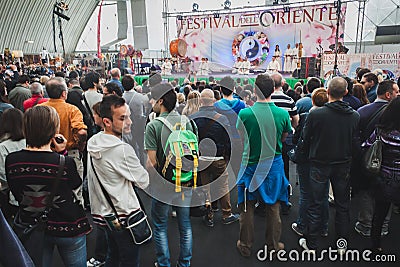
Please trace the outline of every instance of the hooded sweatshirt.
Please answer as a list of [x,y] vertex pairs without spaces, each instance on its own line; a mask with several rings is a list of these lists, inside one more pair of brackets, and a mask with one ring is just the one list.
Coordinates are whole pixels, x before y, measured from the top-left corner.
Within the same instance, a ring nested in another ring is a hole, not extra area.
[[[99,179],[110,197],[116,209],[121,220],[135,210],[140,209],[140,205],[132,184],[142,189],[146,188],[149,183],[149,176],[146,170],[144,169],[131,146],[123,142],[117,137],[113,135],[100,132],[89,139],[87,149],[89,153],[88,184],[92,215],[95,223],[104,225],[103,215],[114,214],[103,193],[99,184]],[[90,164],[90,157],[92,158],[94,167],[98,175],[97,179]]]
[[326,103],[324,106],[309,113],[303,131],[303,136],[305,147],[309,149],[309,158],[311,162],[325,164],[338,164],[351,162],[353,142],[356,136],[359,120],[359,114],[355,111],[346,103],[342,101],[336,101],[334,102]]
[[215,107],[217,112],[221,114],[226,116],[228,118],[230,125],[230,131],[232,138],[240,139],[240,136],[236,128],[236,124],[238,116],[239,111],[244,108],[246,107],[245,103],[239,99],[230,100],[226,99],[221,99],[214,104]]

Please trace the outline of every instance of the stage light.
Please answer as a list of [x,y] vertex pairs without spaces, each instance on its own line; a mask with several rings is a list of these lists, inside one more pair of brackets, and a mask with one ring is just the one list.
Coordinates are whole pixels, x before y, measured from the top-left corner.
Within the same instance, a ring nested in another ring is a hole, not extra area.
[[230,0],[226,0],[223,5],[224,5],[224,9],[230,9],[231,5],[231,1]]
[[199,9],[199,5],[197,3],[193,3],[192,8],[192,12],[197,12]]
[[68,10],[69,10],[69,5],[62,1],[60,2],[56,2],[56,4],[55,4],[57,8],[58,8],[65,11]]
[[327,11],[327,7],[324,5],[321,10],[323,11],[321,12],[326,12]]
[[213,14],[214,18],[219,18],[220,16],[221,15],[217,12],[216,12],[214,13]]
[[334,8],[337,8],[339,5],[339,1],[334,1]]
[[284,6],[283,9],[285,13],[289,13],[290,11],[290,7],[288,6]]

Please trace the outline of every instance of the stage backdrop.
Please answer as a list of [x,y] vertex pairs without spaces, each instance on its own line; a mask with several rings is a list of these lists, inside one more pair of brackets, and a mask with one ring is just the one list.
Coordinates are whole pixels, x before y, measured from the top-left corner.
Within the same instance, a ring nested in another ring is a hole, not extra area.
[[[178,38],[184,39],[188,45],[186,56],[197,62],[203,58],[207,58],[211,61],[222,64],[228,67],[232,66],[237,56],[248,57],[253,66],[267,65],[274,53],[275,46],[279,45],[283,56],[289,43],[293,49],[295,44],[302,41],[305,53],[303,56],[315,56],[321,47],[325,50],[329,50],[329,46],[335,43],[336,25],[336,9],[332,4],[295,8],[290,8],[290,12],[285,12],[281,9],[242,13],[236,13],[213,15],[192,16],[178,17],[176,21],[178,32]],[[346,4],[342,5],[339,31],[340,41],[342,41],[344,31]]]
[[[355,77],[355,72],[358,66],[359,67],[367,68],[371,70],[380,69],[384,70],[384,74],[391,75],[393,74],[396,77],[400,76],[400,53],[376,53],[372,54],[355,54],[351,55],[345,54],[338,54],[338,68],[340,73],[346,75],[350,77]],[[321,74],[324,74],[331,70],[333,70],[334,66],[335,54],[324,54],[323,59],[322,68],[323,70]]]

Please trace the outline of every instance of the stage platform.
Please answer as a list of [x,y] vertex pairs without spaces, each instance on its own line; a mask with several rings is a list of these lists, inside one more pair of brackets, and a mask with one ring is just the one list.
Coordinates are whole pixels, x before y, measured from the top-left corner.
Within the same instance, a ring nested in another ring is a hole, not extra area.
[[[228,73],[217,73],[207,76],[197,76],[197,81],[206,80],[208,84],[209,78],[211,76],[215,78],[215,80],[220,80],[224,77],[227,76],[231,76],[235,81],[239,78],[241,82],[240,81],[241,86],[243,84],[243,80],[248,79],[250,84],[254,84],[257,76],[257,74],[241,75],[234,74]],[[171,81],[178,77],[179,80],[179,84],[183,84],[184,80],[184,79],[188,77],[187,74],[179,73],[177,73],[170,76],[165,76],[161,77],[166,81],[166,80]],[[294,78],[289,74],[281,74],[292,89],[296,83],[301,80],[307,81],[305,80],[307,79],[302,79]],[[136,76],[135,77],[135,81],[140,85],[142,85],[149,77],[149,75],[138,75]],[[194,78],[192,74],[190,79],[192,83],[193,82]]]

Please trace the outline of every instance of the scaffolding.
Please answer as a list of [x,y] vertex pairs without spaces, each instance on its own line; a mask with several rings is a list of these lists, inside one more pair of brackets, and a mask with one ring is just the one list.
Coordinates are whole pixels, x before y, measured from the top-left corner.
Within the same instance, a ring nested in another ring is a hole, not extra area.
[[357,29],[356,33],[355,50],[354,52],[357,54],[362,52],[363,31],[364,26],[365,10],[367,0],[358,0],[359,4],[358,9],[358,14]]

